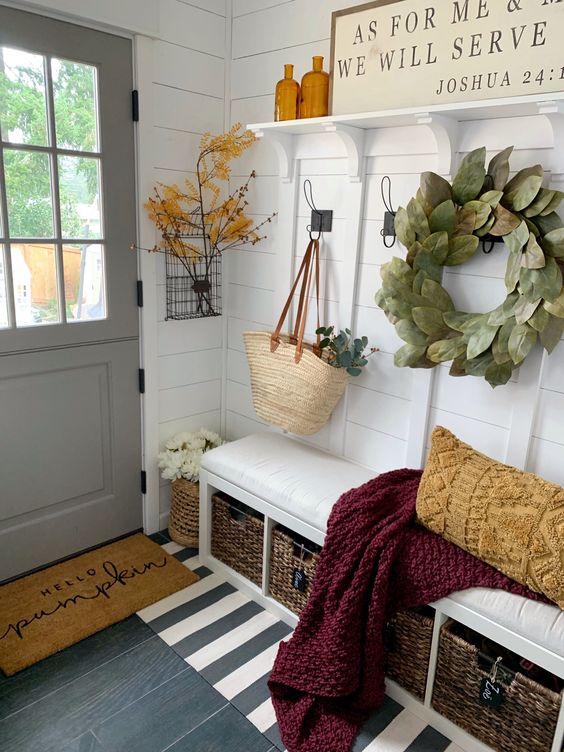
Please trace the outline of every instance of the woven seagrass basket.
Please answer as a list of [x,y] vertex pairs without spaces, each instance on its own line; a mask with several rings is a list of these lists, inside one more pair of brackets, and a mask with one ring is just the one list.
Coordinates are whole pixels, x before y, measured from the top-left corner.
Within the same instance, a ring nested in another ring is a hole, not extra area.
[[390,621],[386,627],[385,635],[386,651],[386,675],[419,699],[424,700],[427,677],[428,665],[431,647],[434,619],[429,613],[407,610],[398,612]]
[[216,558],[259,586],[262,584],[262,572],[264,523],[262,515],[251,510],[226,495],[218,493],[212,496],[212,517],[211,550],[212,556]]
[[198,547],[199,543],[199,484],[182,478],[173,481],[171,485],[171,504],[168,531],[172,540],[186,547]]
[[[298,615],[304,607],[310,594],[313,580],[319,557],[319,547],[283,530],[276,528],[272,531],[271,545],[269,589],[272,597]],[[302,570],[305,576],[305,588],[302,592],[294,586],[293,575],[296,570]]]
[[[344,392],[348,379],[347,369],[333,367],[320,357],[321,351],[319,333],[314,346],[304,342],[310,294],[315,289],[314,297],[317,311],[317,332],[320,328],[319,289],[319,240],[311,239],[297,275],[274,332],[250,331],[243,334],[250,371],[253,402],[256,412],[263,420],[284,430],[300,435],[310,435],[319,431],[328,421],[334,409]],[[282,327],[290,310],[300,279],[302,283],[292,336],[280,334]]]
[[495,679],[505,688],[503,704],[498,709],[483,705],[479,701],[481,680],[489,676],[489,669],[483,669],[479,664],[479,648],[456,633],[457,623],[448,620],[442,628],[432,702],[434,709],[491,747],[498,752],[548,752],[551,747],[561,701],[560,694],[519,673],[515,673],[512,681],[506,681],[502,678]]
[[300,361],[295,363],[296,346],[289,343],[289,337],[279,336],[279,343],[275,352],[271,352],[271,335],[266,332],[250,331],[243,334],[249,364],[254,408],[259,416],[268,423],[298,435],[311,435],[320,430],[327,422],[345,390],[348,380],[346,369],[333,367],[315,355],[310,348],[305,346]]

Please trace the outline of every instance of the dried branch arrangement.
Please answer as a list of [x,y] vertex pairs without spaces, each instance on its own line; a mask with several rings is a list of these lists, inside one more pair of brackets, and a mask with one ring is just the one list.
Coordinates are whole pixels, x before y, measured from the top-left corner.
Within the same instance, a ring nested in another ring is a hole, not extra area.
[[273,219],[275,212],[259,223],[247,214],[249,185],[256,175],[253,170],[245,183],[229,193],[226,198],[223,184],[228,184],[231,173],[231,162],[252,146],[256,136],[250,131],[244,131],[238,122],[228,132],[218,135],[204,134],[201,139],[194,180],[186,179],[183,187],[159,183],[145,205],[149,217],[155,224],[161,236],[161,242],[148,250],[169,254],[179,261],[192,283],[191,287],[197,298],[198,316],[216,316],[211,288],[212,284],[211,271],[219,256],[226,251],[257,244],[267,236],[260,233]]

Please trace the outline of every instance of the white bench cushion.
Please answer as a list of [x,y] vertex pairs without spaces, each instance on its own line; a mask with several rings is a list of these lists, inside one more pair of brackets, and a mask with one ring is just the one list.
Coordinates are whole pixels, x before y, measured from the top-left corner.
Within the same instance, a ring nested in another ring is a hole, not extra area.
[[498,589],[471,588],[466,590],[453,593],[448,598],[463,605],[541,646],[555,653],[560,656],[564,657],[564,612],[558,606],[543,603],[536,601]]
[[[286,436],[270,432],[250,435],[212,450],[204,455],[202,461],[203,468],[302,520],[325,533],[328,518],[332,507],[342,493],[363,483],[376,475],[370,471],[345,460],[296,441]],[[459,603],[545,648],[564,657],[564,612],[556,606],[541,603],[497,589],[473,588],[453,593],[448,597]]]
[[203,468],[270,503],[322,531],[326,531],[327,521],[332,507],[343,492],[360,485],[374,477],[376,473],[338,457],[329,454],[280,434],[267,432],[250,435],[207,452],[202,459]]

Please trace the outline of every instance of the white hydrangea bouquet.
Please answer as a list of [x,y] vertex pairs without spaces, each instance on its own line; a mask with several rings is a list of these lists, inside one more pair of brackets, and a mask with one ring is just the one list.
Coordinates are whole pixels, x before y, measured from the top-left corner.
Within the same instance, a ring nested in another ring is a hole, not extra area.
[[206,452],[225,443],[217,433],[203,428],[193,432],[179,432],[165,442],[165,450],[158,455],[158,465],[162,472],[162,478],[173,481],[182,478],[189,481],[198,482],[202,456]]

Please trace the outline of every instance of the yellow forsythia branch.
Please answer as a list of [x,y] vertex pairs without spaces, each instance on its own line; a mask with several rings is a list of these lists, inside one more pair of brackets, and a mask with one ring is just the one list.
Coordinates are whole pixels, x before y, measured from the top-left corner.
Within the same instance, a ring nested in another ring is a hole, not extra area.
[[[246,199],[250,182],[257,175],[253,171],[245,183],[234,190],[222,202],[220,182],[228,182],[231,174],[230,162],[245,152],[255,142],[255,135],[250,131],[243,130],[240,123],[236,123],[228,132],[214,136],[205,132],[200,141],[200,150],[196,164],[195,180],[186,179],[182,190],[177,184],[167,185],[159,183],[145,205],[149,218],[156,226],[161,236],[161,243],[150,250],[168,252],[184,261],[209,260],[223,251],[241,246],[247,243],[256,244],[266,237],[260,235],[261,228],[272,220],[274,213],[258,224],[246,214],[248,203]],[[201,246],[194,243],[194,239],[201,239]]]

